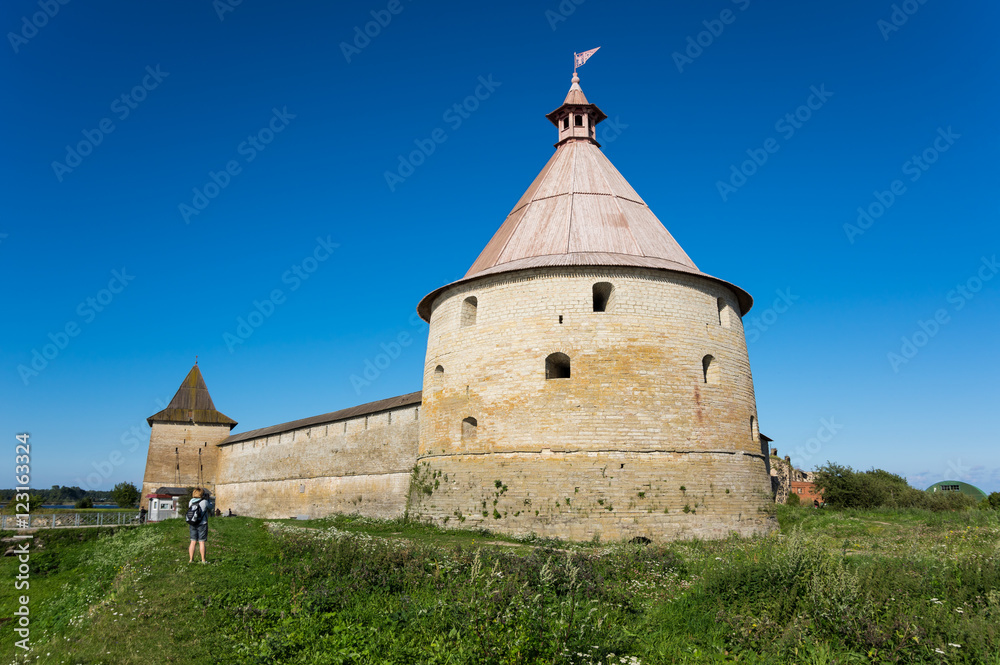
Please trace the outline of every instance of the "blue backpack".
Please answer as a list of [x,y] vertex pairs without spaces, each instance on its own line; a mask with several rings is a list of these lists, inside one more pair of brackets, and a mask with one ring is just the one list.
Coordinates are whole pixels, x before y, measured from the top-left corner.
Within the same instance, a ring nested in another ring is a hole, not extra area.
[[204,511],[201,506],[203,499],[199,499],[198,501],[190,505],[186,514],[186,520],[189,525],[194,526],[200,525],[205,516]]

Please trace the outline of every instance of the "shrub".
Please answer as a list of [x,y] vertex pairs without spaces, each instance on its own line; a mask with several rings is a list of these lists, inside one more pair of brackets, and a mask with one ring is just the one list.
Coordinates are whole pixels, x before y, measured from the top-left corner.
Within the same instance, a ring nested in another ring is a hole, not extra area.
[[848,467],[829,462],[815,471],[815,484],[822,492],[825,502],[832,507],[864,509],[879,508],[925,508],[933,511],[960,510],[973,507],[977,503],[971,497],[957,492],[945,492],[929,493],[911,487],[903,477],[880,469],[861,472]]
[[116,485],[111,492],[113,500],[122,508],[130,508],[135,506],[138,502],[140,498],[140,493],[137,487],[132,482],[121,482]]
[[80,509],[88,509],[93,508],[93,500],[89,497],[84,497],[75,502],[75,508]]
[[793,506],[799,506],[801,501],[800,496],[796,493],[790,493],[786,501],[786,505]]

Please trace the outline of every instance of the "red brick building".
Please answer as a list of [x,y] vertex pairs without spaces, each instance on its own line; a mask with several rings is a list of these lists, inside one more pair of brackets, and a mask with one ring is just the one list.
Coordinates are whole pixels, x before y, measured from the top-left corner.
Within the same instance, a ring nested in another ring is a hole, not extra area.
[[805,504],[813,503],[817,499],[821,505],[823,502],[823,496],[813,482],[805,481],[791,481],[790,492],[799,495],[800,503]]

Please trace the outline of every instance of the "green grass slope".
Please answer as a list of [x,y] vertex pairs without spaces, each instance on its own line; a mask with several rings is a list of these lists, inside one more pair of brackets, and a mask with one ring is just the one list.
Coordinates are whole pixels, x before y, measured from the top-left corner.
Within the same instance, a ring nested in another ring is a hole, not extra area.
[[[31,653],[15,648],[12,618],[19,592],[0,596],[3,662],[111,664],[210,663],[262,664],[407,663],[926,663],[1000,663],[1000,524],[996,510],[938,513],[916,510],[838,511],[780,507],[781,534],[762,539],[648,545],[519,541],[482,532],[446,531],[411,523],[342,517],[306,522],[221,518],[211,520],[207,565],[187,564],[187,526],[180,520],[115,530],[39,531],[30,558]],[[18,562],[10,556],[0,560],[0,573],[12,585]]]

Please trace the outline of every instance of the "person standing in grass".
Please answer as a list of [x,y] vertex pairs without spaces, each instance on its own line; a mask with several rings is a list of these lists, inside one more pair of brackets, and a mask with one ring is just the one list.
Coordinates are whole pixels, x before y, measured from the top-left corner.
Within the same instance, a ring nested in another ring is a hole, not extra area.
[[189,563],[193,563],[196,542],[200,549],[201,563],[206,563],[206,547],[208,528],[208,514],[209,504],[201,487],[193,490],[186,517],[190,529]]

